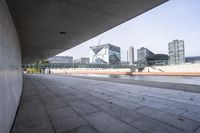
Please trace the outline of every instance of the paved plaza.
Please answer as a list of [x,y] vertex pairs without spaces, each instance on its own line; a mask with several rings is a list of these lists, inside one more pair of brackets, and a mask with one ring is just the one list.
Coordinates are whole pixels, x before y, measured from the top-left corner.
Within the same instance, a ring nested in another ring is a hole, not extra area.
[[42,75],[38,74],[36,75],[24,75],[23,90],[21,101],[14,125],[13,126],[12,133],[200,133],[200,93],[187,92],[178,90],[166,89],[131,84],[102,81],[97,80],[55,75]]

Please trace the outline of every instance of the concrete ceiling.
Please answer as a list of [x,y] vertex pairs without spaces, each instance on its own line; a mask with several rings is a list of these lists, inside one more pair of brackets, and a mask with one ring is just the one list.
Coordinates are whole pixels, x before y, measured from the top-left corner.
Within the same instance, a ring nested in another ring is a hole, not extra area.
[[22,55],[23,63],[31,63],[54,55],[64,51],[77,45],[89,39],[118,25],[143,13],[161,4],[168,0],[7,0],[8,5],[10,9],[14,22],[16,26],[20,41],[22,50]]

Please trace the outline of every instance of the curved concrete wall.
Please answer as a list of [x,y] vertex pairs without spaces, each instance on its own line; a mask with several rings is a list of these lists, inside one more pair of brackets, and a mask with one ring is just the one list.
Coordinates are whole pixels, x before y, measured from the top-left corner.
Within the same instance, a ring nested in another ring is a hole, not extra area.
[[8,133],[12,125],[19,102],[22,89],[22,81],[21,60],[21,55],[19,42],[15,27],[11,16],[5,0],[0,0],[0,133]]

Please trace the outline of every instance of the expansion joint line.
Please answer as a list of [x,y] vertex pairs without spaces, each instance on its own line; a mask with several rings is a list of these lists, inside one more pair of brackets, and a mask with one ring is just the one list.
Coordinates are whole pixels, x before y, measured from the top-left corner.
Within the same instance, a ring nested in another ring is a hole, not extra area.
[[198,126],[197,127],[194,131],[193,133],[196,133],[197,130],[200,129],[200,125]]
[[[43,106],[47,114],[49,120],[55,133],[56,133],[56,130],[51,119],[50,116],[44,104],[44,102],[41,96],[40,96],[40,93],[38,92],[37,88],[36,91],[39,96],[42,102],[41,102],[43,107]],[[41,84],[41,82],[36,80],[36,79],[33,79]],[[35,86],[35,85],[34,85]],[[35,87],[36,88],[36,87]]]

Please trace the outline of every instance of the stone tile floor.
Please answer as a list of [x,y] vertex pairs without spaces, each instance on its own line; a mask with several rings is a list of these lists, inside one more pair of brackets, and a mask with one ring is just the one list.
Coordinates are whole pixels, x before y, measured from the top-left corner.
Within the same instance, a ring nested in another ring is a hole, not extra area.
[[143,86],[102,81],[87,79],[53,75],[24,75],[24,83],[23,92],[20,105],[12,131],[12,133],[200,133],[200,94],[196,93],[173,90]]

